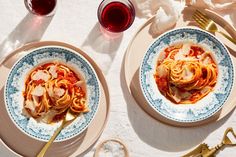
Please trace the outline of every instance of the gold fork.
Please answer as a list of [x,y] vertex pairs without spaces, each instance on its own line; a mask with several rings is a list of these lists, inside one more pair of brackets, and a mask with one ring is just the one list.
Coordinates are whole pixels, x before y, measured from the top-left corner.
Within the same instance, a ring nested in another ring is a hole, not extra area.
[[59,128],[55,131],[53,135],[50,139],[44,146],[40,152],[37,156],[38,157],[43,157],[45,154],[47,150],[58,135],[65,126],[70,123],[74,120],[75,120],[78,115],[77,116],[74,112],[73,114],[70,109],[68,109],[65,117],[62,122],[62,123]]
[[219,30],[218,29],[214,21],[212,20],[204,14],[198,10],[196,10],[193,15],[194,16],[192,16],[195,21],[199,24],[200,28],[201,28],[212,33],[213,33],[217,32],[221,34],[229,40],[235,44],[236,44],[236,40],[231,37],[223,32]]

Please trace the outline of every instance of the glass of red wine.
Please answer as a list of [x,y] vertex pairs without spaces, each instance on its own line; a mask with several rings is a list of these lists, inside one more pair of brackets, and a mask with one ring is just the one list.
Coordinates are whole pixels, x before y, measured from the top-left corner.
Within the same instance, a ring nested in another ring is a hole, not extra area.
[[50,16],[54,14],[56,9],[57,4],[57,0],[24,0],[25,5],[29,12],[30,12],[36,15],[43,16]]
[[104,29],[110,32],[115,33],[119,33],[124,31],[129,28],[132,24],[135,18],[135,10],[133,4],[128,0],[103,0],[99,6],[98,11],[97,13],[99,22]]

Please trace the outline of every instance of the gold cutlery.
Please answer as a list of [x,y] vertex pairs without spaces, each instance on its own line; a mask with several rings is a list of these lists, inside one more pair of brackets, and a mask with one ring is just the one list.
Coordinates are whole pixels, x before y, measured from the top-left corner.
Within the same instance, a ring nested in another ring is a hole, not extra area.
[[72,113],[70,109],[68,109],[64,119],[63,119],[62,123],[58,129],[57,127],[57,129],[52,136],[48,142],[46,143],[37,156],[38,157],[43,157],[45,154],[47,150],[58,135],[61,131],[64,128],[70,123],[74,120],[76,119],[77,115],[74,114],[76,113]]
[[235,44],[236,44],[236,40],[231,37],[218,29],[214,21],[212,20],[204,14],[198,10],[196,10],[193,15],[194,16],[192,16],[195,21],[199,24],[200,28],[201,28],[209,32],[213,33],[217,32],[221,34],[229,40]]
[[229,146],[236,146],[236,143],[233,143],[228,136],[230,132],[232,134],[235,139],[236,139],[236,134],[231,127],[227,129],[226,130],[225,132],[222,140],[221,143],[212,148],[208,148],[210,147],[206,144],[205,143],[201,144],[192,151],[187,154],[181,157],[215,157],[216,153],[221,150],[221,149],[226,147]]

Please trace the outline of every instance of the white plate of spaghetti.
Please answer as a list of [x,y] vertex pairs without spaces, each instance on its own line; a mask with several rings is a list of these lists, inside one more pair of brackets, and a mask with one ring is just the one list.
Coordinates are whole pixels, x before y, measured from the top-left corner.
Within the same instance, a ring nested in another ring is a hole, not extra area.
[[220,110],[227,99],[233,86],[234,68],[228,51],[224,45],[217,39],[209,33],[199,29],[191,27],[186,27],[173,30],[165,33],[155,40],[155,41],[149,48],[145,54],[140,67],[140,80],[141,88],[145,98],[150,106],[158,113],[166,118],[174,121],[187,123],[200,121],[210,117]]
[[70,110],[79,116],[71,124],[62,130],[55,140],[57,142],[67,140],[80,134],[86,129],[94,117],[98,109],[100,94],[99,80],[93,68],[87,60],[83,56],[72,50],[64,47],[56,46],[46,46],[31,50],[31,51],[26,55],[17,61],[12,68],[9,74],[5,87],[4,95],[6,108],[13,122],[22,132],[35,139],[42,141],[48,141],[54,132],[60,125],[67,111]]

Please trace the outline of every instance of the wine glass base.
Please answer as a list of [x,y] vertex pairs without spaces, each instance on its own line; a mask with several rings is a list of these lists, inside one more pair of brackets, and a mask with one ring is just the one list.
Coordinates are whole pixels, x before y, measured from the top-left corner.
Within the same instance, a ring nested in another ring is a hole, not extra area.
[[111,32],[106,29],[100,25],[100,30],[104,37],[105,35],[105,38],[110,39],[114,39],[118,38],[122,36],[123,32],[116,32],[118,33],[114,32]]

